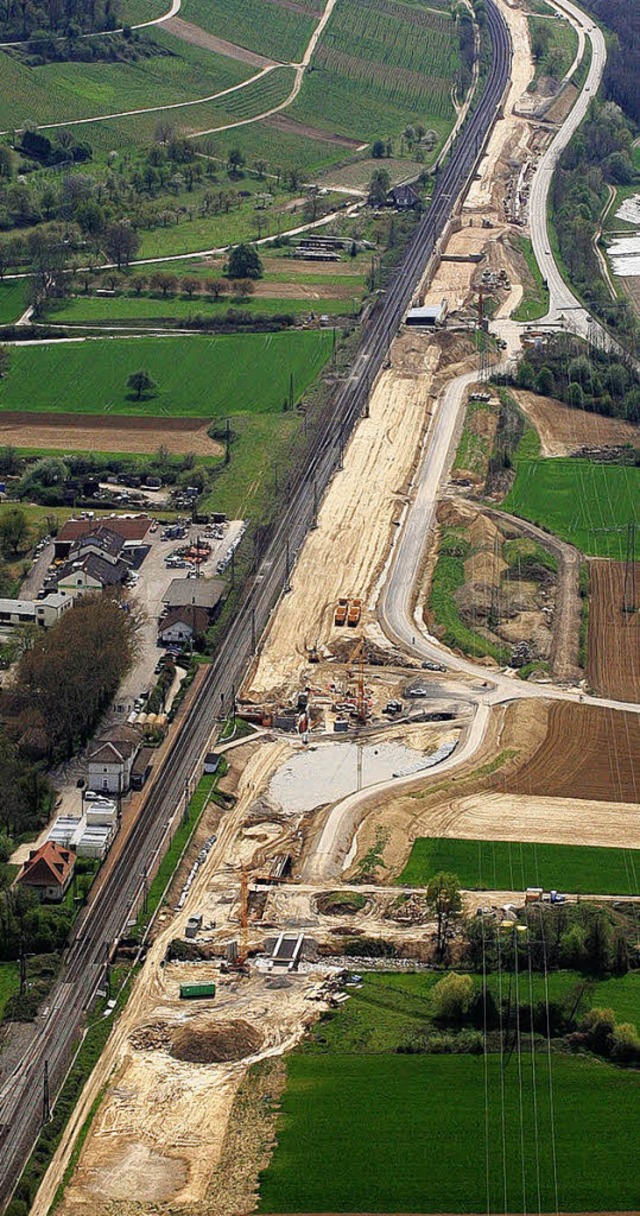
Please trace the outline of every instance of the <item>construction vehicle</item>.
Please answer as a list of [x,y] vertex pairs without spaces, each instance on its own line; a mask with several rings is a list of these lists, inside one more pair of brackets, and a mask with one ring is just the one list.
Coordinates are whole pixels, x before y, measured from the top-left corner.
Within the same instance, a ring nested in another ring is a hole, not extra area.
[[360,599],[352,599],[350,605],[348,613],[347,623],[349,627],[356,627],[359,623],[361,618],[362,602]]
[[349,600],[345,598],[340,598],[335,611],[334,624],[337,626],[342,626],[346,623],[349,610]]

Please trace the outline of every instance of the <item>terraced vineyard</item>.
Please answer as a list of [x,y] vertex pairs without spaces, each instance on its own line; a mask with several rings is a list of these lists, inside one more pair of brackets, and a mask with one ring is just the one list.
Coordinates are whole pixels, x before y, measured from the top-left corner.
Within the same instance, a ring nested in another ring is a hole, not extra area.
[[314,71],[306,76],[300,96],[291,109],[291,115],[341,133],[369,139],[399,132],[408,124],[420,124],[435,128],[440,134],[453,119],[452,89],[460,67],[456,32],[450,17],[425,8],[413,7],[390,0],[366,0],[354,7],[345,0],[338,1],[313,60]]
[[243,0],[241,5],[234,0],[183,0],[180,16],[221,38],[284,62],[299,61],[303,55],[323,7],[320,3],[296,5],[295,9],[278,4],[276,0]]

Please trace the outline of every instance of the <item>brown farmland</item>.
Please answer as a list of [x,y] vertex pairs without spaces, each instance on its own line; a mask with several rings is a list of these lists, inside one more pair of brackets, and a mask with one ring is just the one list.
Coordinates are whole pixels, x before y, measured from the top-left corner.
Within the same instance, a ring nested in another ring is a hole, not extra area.
[[[625,563],[599,560],[590,562],[590,596],[587,676],[591,686],[599,695],[626,701],[640,701],[640,612],[628,613],[622,611],[625,595]],[[635,563],[635,584],[637,597],[640,597],[640,563]]]
[[59,449],[70,452],[108,452],[152,454],[162,445],[172,454],[221,455],[223,447],[208,437],[207,430],[209,423],[193,418],[163,418],[101,415],[95,416],[59,413],[5,412],[0,415],[0,443],[10,444],[20,448]]
[[[501,778],[498,773],[492,783],[493,788],[502,792],[602,801],[635,803],[640,801],[640,714],[569,703],[555,702],[548,707],[545,735],[530,756],[513,771]],[[507,711],[507,726],[510,718],[518,710],[513,706]]]

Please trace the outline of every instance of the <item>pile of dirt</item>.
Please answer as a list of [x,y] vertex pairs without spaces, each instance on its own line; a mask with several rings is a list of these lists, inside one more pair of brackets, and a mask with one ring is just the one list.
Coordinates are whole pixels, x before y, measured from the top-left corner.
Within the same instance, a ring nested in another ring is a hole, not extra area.
[[257,1052],[263,1044],[263,1035],[244,1020],[232,1020],[215,1022],[207,1025],[193,1024],[182,1027],[174,1033],[171,1048],[171,1055],[181,1061],[202,1064],[238,1061]]
[[325,915],[353,915],[361,911],[366,907],[368,900],[361,893],[345,891],[325,892],[316,898],[317,911]]
[[159,1021],[141,1026],[134,1030],[129,1039],[130,1045],[137,1050],[169,1050],[172,1043],[172,1031],[166,1023]]
[[400,923],[422,924],[433,918],[425,895],[413,894],[399,896],[391,903],[385,913],[385,918],[394,920]]

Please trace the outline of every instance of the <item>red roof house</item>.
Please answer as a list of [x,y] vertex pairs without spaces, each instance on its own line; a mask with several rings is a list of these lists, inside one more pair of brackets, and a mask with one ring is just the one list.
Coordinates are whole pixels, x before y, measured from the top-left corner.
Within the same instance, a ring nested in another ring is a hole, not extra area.
[[70,884],[75,864],[75,857],[74,853],[52,841],[48,841],[36,850],[31,850],[29,858],[25,863],[17,881],[37,893],[44,902],[61,902]]

